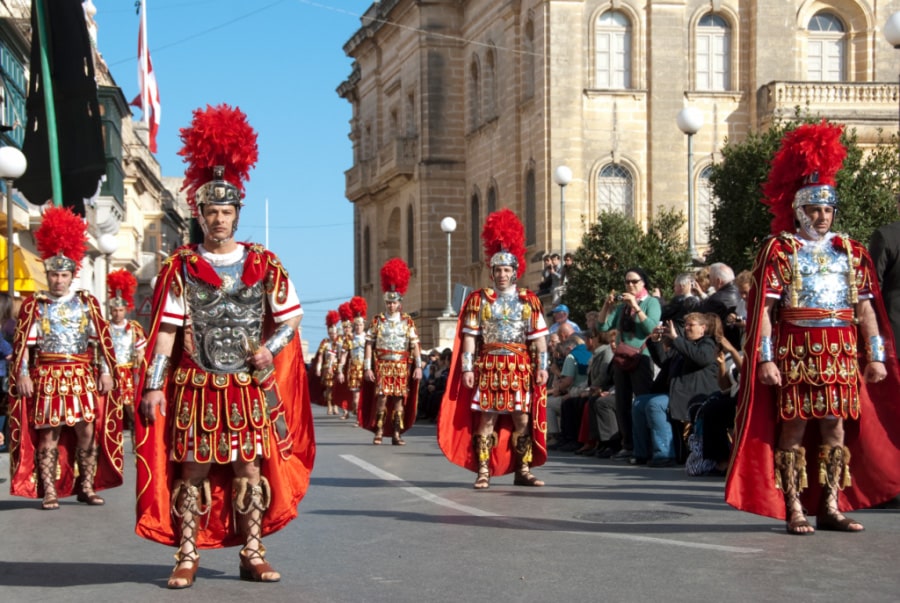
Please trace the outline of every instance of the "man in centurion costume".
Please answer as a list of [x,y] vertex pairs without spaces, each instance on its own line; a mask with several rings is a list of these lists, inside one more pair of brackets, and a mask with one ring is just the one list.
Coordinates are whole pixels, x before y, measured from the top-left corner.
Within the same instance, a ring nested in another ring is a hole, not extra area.
[[108,273],[107,280],[110,334],[115,352],[117,385],[110,396],[124,411],[126,428],[133,430],[134,420],[135,384],[143,373],[146,341],[144,330],[137,321],[126,319],[126,314],[134,309],[134,297],[137,287],[137,279],[124,268]]
[[830,232],[838,204],[835,177],[847,152],[840,142],[841,128],[825,123],[802,125],[784,137],[763,190],[773,218],[770,237],[756,259],[748,302],[747,355],[743,363],[733,456],[726,484],[726,502],[740,509],[785,520],[788,534],[809,535],[816,529],[805,519],[804,508],[817,509],[817,529],[859,533],[864,527],[842,512],[882,503],[900,492],[900,452],[890,432],[900,425],[900,405],[895,394],[900,386],[893,341],[869,254],[863,246],[843,235]]
[[364,368],[366,341],[366,323],[367,305],[365,299],[359,296],[354,296],[348,304],[351,314],[351,332],[349,337],[345,339],[339,363],[339,373],[343,374],[346,369],[347,377],[347,386],[351,395],[349,411],[356,417],[359,413],[359,404],[364,375]]
[[340,412],[333,399],[333,390],[336,377],[337,365],[341,347],[340,326],[340,314],[334,310],[329,310],[326,315],[327,336],[320,344],[317,355],[315,372],[321,383],[322,396],[327,406],[327,414],[332,415]]
[[182,246],[164,261],[155,286],[151,329],[148,335],[148,370],[142,386],[141,418],[137,431],[137,533],[150,540],[178,546],[175,567],[168,581],[169,588],[191,587],[199,565],[199,549],[240,545],[240,576],[243,580],[271,582],[281,577],[266,561],[262,536],[280,529],[297,516],[296,508],[307,488],[315,450],[303,360],[297,331],[302,312],[295,288],[277,257],[260,245],[235,242],[244,181],[257,158],[256,134],[240,110],[221,105],[195,111],[191,126],[181,131],[189,203],[204,232],[203,243]]
[[[422,361],[418,334],[413,319],[407,314],[402,312],[402,297],[406,292],[410,276],[409,268],[401,258],[392,258],[383,265],[380,273],[386,311],[374,316],[366,334],[367,342],[364,359],[365,379],[374,386],[374,393],[368,387],[362,398],[362,426],[374,432],[373,444],[381,444],[384,435],[390,436],[394,445],[406,445],[401,434],[413,425],[417,410],[418,384],[422,376]],[[388,404],[391,409],[391,422],[385,425]],[[410,367],[415,367],[412,373],[412,384],[410,377]]]
[[83,220],[66,208],[50,208],[45,213],[35,238],[44,262],[49,288],[25,299],[19,312],[13,344],[13,356],[9,368],[11,403],[9,412],[11,441],[11,494],[33,498],[42,497],[42,509],[59,509],[59,498],[76,493],[78,501],[91,505],[103,505],[104,501],[95,491],[122,485],[123,464],[121,411],[103,396],[113,389],[115,358],[107,322],[102,317],[97,299],[85,290],[70,290],[85,252],[86,226]]
[[466,300],[460,314],[453,358],[438,421],[438,438],[441,449],[451,462],[476,472],[475,489],[488,489],[491,475],[515,473],[514,484],[524,486],[544,486],[529,470],[546,462],[546,384],[548,377],[546,340],[548,332],[540,299],[529,290],[515,286],[525,269],[524,229],[517,216],[508,208],[489,214],[481,233],[494,287],[475,291]]

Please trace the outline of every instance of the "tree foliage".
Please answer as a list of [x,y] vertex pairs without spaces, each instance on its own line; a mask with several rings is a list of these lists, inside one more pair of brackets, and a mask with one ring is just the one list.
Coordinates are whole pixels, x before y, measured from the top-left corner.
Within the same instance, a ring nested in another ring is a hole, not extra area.
[[[711,250],[707,257],[708,262],[724,262],[738,271],[749,268],[762,242],[769,234],[771,217],[762,201],[761,187],[768,175],[770,163],[785,133],[808,121],[798,119],[777,124],[766,132],[752,133],[740,143],[729,143],[722,150],[723,161],[713,166],[710,181],[719,203],[713,210],[713,225],[710,230]],[[856,131],[845,131],[842,140],[847,149],[847,156],[837,178],[839,205],[833,230],[849,234],[853,238],[866,245],[874,229],[897,218],[894,197],[897,190],[898,157],[895,137],[872,148],[863,149],[858,143]]]
[[564,300],[570,308],[572,319],[581,324],[587,311],[600,309],[607,294],[611,291],[623,290],[625,270],[638,266],[646,272],[650,281],[648,288],[659,287],[664,297],[670,297],[672,284],[676,275],[684,271],[690,261],[687,246],[681,234],[685,221],[683,213],[663,208],[653,218],[646,233],[629,217],[617,212],[605,212],[600,215],[598,222],[590,226],[582,237],[581,246],[573,253],[575,269],[570,272]]

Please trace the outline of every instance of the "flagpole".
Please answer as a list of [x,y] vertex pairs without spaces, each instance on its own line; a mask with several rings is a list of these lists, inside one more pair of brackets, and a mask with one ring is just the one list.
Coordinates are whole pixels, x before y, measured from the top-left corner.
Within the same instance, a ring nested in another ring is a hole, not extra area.
[[41,82],[45,105],[50,171],[54,206],[62,207],[62,184],[58,143],[57,125],[53,91],[52,75],[48,51],[48,33],[46,19],[46,13],[43,0],[34,0],[34,7],[37,12],[36,19],[40,44],[39,49],[41,68],[43,77]]
[[265,200],[265,248],[269,250],[269,201],[267,197]]
[[143,113],[142,120],[149,129],[149,92],[148,88],[149,66],[149,46],[147,37],[146,14],[146,0],[141,0],[141,30],[140,34],[143,43],[142,54],[139,58],[141,69],[142,90],[141,91],[142,113]]

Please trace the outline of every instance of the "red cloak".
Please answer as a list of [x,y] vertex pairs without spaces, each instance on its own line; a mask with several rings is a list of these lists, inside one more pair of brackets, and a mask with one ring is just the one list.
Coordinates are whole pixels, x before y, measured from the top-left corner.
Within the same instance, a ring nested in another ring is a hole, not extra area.
[[[473,448],[473,436],[478,424],[480,412],[472,410],[471,406],[475,390],[466,388],[461,380],[462,319],[457,327],[446,389],[441,404],[438,419],[437,437],[440,448],[449,461],[474,472],[478,471],[478,463]],[[532,378],[533,388],[531,394],[531,432],[533,443],[531,467],[542,466],[547,460],[546,437],[546,385],[537,385]],[[511,442],[513,427],[511,415],[501,413],[495,425],[498,442],[491,455],[490,472],[492,476],[504,475],[517,470]],[[522,289],[529,301],[537,304],[537,312],[542,311],[539,299],[530,292]],[[482,289],[471,293],[462,307],[466,309],[474,296],[482,295]]]
[[[775,485],[774,458],[779,420],[775,388],[758,383],[757,364],[761,318],[764,312],[767,287],[767,265],[791,253],[796,242],[792,236],[771,237],[757,257],[753,270],[753,282],[748,301],[748,320],[735,427],[735,441],[726,483],[725,495],[727,503],[739,509],[779,519],[785,519],[785,506],[782,492]],[[849,242],[857,272],[868,284],[881,335],[885,341],[887,378],[878,384],[865,383],[862,378],[866,363],[863,340],[860,336],[860,420],[844,420],[845,444],[850,451],[850,470],[852,482],[839,496],[841,512],[870,507],[889,500],[900,492],[900,404],[896,394],[900,389],[900,376],[893,337],[870,256],[864,247],[854,241],[837,236],[834,244]],[[800,495],[804,508],[817,509],[821,488],[817,478],[818,468],[819,431],[814,424],[806,428],[803,445],[807,455],[808,488]]]
[[[30,498],[40,498],[44,495],[36,474],[34,454],[38,441],[38,431],[32,427],[33,399],[11,395],[9,409],[10,433],[10,494]],[[110,403],[109,397],[95,394],[94,440],[98,448],[98,466],[93,488],[98,491],[122,485],[124,464],[122,427],[123,413],[121,405]],[[36,304],[42,294],[38,293],[25,299],[19,313],[14,337],[12,361],[9,365],[9,391],[14,393],[18,372],[15,368],[21,365],[26,348],[27,338],[36,317]],[[60,433],[58,445],[59,455],[59,474],[55,484],[59,498],[72,495],[76,489],[75,466],[76,435],[73,429],[63,428]],[[113,370],[116,365],[115,354],[107,322],[102,317],[98,300],[86,291],[79,289],[76,293],[87,306],[90,319],[98,336],[99,348],[108,366]],[[110,374],[115,381],[115,370]]]
[[[298,336],[275,357],[275,373],[279,391],[284,402],[286,423],[292,438],[290,453],[285,459],[275,449],[269,459],[262,458],[261,471],[272,488],[272,502],[263,517],[262,535],[278,531],[297,516],[297,505],[306,493],[315,456],[314,432],[308,392],[306,370]],[[170,380],[163,389],[167,394],[166,417],[157,414],[154,424],[136,421],[135,430],[137,477],[136,533],[140,536],[163,544],[176,545],[178,540],[171,517],[171,485],[178,475],[178,465],[170,461],[171,431],[168,420],[174,417],[172,394],[173,386]],[[166,296],[171,287],[183,285],[182,276],[186,273],[216,287],[221,282],[211,265],[196,252],[197,245],[187,245],[176,250],[166,261],[159,275],[154,293],[152,321],[147,343],[147,362],[152,361]],[[209,476],[213,500],[207,527],[198,531],[197,542],[199,548],[215,548],[240,545],[244,542],[234,524],[231,494],[233,473],[230,465],[212,464]],[[287,274],[275,255],[260,246],[241,243],[249,248],[241,281],[250,286],[266,278],[279,292],[287,284]],[[180,330],[169,366],[177,367],[184,348],[180,341],[184,330]],[[268,337],[275,328],[269,314],[263,329],[263,337]],[[276,442],[274,431],[269,441]],[[144,390],[141,382],[138,392]]]

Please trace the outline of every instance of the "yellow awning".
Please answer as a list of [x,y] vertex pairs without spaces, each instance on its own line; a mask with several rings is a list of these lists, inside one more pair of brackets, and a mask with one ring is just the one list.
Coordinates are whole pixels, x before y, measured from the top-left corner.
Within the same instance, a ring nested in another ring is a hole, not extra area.
[[[14,266],[14,285],[15,291],[27,294],[47,289],[47,282],[43,262],[37,255],[14,244],[13,256]],[[7,241],[6,237],[0,237],[0,291],[7,292],[9,288],[7,273],[8,260],[7,249]]]

